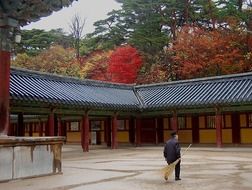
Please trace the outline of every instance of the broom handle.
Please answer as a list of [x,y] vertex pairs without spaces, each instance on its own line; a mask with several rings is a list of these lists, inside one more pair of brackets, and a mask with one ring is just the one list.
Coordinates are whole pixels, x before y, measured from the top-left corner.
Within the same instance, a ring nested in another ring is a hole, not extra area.
[[193,144],[191,144],[185,149],[187,150],[183,151],[183,153],[180,158],[179,158],[175,161],[171,164],[175,164],[175,165],[180,161],[182,157],[188,150],[191,146]]
[[184,150],[181,156],[183,156],[188,150],[191,146],[193,144],[191,144],[186,148],[185,152]]

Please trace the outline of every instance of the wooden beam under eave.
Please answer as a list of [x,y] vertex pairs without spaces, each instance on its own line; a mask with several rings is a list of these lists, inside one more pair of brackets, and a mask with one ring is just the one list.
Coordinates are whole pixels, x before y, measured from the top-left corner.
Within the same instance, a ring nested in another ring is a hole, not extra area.
[[[176,110],[178,115],[186,114],[201,113],[215,113],[215,107],[213,106],[214,107],[198,108],[177,108]],[[252,101],[251,104],[240,104],[229,106],[219,106],[219,109],[223,112],[236,112],[251,111],[252,109]],[[162,110],[155,110],[151,111],[149,110],[148,111],[144,111],[140,114],[144,117],[153,116],[172,115],[172,111]]]
[[[81,116],[85,114],[85,110],[90,110],[89,113],[90,116],[102,116],[106,117],[109,116],[113,116],[115,111],[114,110],[110,110],[102,109],[103,110],[96,109],[92,109],[83,107],[83,108],[78,107],[66,106],[62,107],[55,105],[54,104],[55,112],[56,114],[65,115],[72,115]],[[33,103],[34,102],[29,103],[13,102],[12,100],[11,105],[11,113],[17,113],[22,112],[26,114],[49,114],[50,112],[51,107],[49,104]],[[137,115],[138,111],[127,110],[129,111],[127,111],[121,110],[116,112],[121,116],[132,116]]]

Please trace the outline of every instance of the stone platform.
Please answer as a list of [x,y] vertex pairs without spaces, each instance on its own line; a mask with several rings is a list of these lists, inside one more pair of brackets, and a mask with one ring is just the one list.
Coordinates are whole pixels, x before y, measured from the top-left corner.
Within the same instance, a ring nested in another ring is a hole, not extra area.
[[4,181],[16,179],[32,177],[61,173],[61,154],[62,146],[64,139],[63,137],[9,137],[0,137],[0,181]]

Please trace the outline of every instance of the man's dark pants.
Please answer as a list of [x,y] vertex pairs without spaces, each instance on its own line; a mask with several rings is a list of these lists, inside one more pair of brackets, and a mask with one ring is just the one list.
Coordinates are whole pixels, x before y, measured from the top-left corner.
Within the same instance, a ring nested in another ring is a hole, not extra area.
[[175,169],[175,178],[180,178],[180,161],[176,164]]

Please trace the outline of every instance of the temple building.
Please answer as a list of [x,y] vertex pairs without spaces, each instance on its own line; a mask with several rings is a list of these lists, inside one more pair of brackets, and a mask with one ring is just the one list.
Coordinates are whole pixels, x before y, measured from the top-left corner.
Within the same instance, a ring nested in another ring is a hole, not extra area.
[[10,106],[11,120],[9,136],[66,136],[66,143],[81,143],[84,151],[88,151],[90,144],[106,144],[114,149],[123,144],[132,144],[137,146],[150,144],[155,145],[164,143],[169,138],[170,130],[178,130],[180,143],[206,144],[204,145],[215,144],[219,147],[226,145],[248,144],[252,143],[252,72],[248,73],[220,76],[146,85],[128,85],[89,80],[83,80],[16,68],[12,68],[10,76]]

